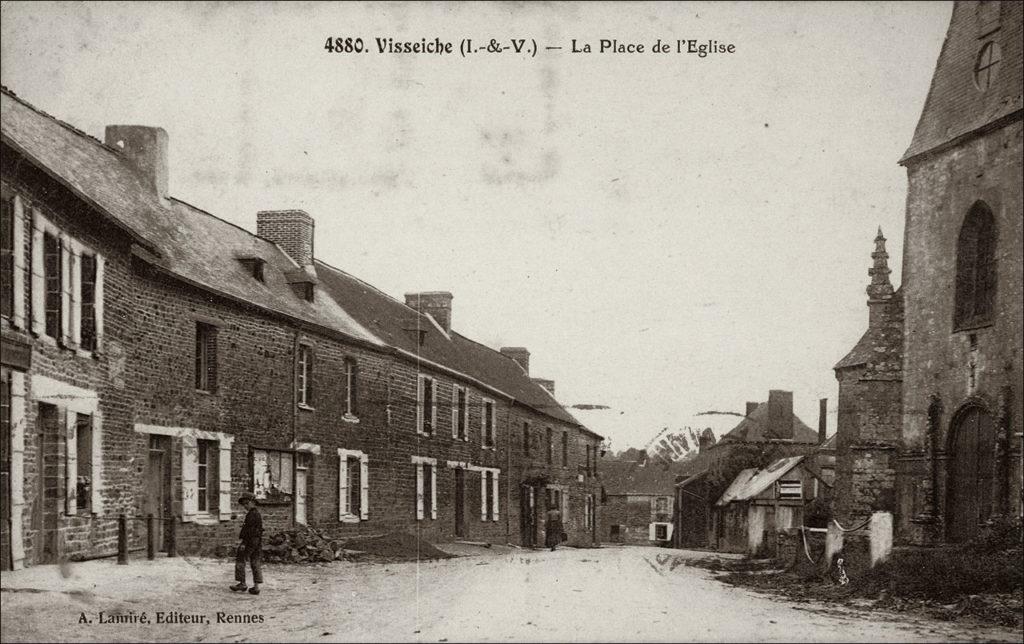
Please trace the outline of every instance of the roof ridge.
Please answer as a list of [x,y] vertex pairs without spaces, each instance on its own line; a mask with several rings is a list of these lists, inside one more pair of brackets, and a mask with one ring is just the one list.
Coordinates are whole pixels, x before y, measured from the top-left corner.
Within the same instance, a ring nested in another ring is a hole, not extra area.
[[96,144],[101,148],[120,157],[121,155],[120,151],[95,137],[63,120],[52,115],[29,102],[21,97],[4,85],[0,85],[0,91],[19,103],[40,115],[53,121],[71,132]]

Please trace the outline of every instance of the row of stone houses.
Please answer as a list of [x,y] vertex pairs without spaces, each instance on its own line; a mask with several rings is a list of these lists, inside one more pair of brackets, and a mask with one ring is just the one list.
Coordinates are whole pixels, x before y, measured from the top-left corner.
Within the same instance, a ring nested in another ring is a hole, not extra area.
[[893,514],[896,544],[925,545],[964,542],[980,535],[997,520],[1019,519],[1022,511],[1022,298],[1022,242],[1024,210],[1022,191],[1022,5],[1018,2],[956,2],[920,120],[901,163],[907,170],[908,180],[901,288],[891,285],[884,236],[878,230],[868,288],[869,327],[854,348],[834,367],[839,387],[835,516],[844,525],[858,524],[877,511]]
[[144,515],[162,519],[161,544],[176,516],[178,549],[192,553],[236,537],[236,497],[249,490],[259,498],[269,531],[305,523],[341,537],[411,530],[429,540],[465,539],[531,545],[543,539],[543,514],[551,505],[562,508],[570,544],[591,545],[598,541],[597,466],[601,437],[582,426],[554,398],[554,383],[529,376],[529,352],[521,347],[492,350],[453,330],[451,293],[412,293],[400,302],[314,256],[314,219],[300,210],[259,212],[255,235],[169,195],[168,138],[159,127],[109,126],[101,142],[31,106],[5,88],[2,93],[2,438],[2,569],[114,554],[118,515],[128,515],[132,546],[142,545]]

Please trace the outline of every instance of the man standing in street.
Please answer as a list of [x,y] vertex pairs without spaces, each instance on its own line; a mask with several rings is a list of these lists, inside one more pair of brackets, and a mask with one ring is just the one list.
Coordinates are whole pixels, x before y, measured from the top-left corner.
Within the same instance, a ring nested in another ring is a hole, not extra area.
[[239,504],[247,510],[243,525],[239,534],[240,542],[237,549],[235,569],[235,578],[238,583],[230,587],[234,591],[247,591],[246,578],[246,562],[250,562],[253,578],[253,586],[247,590],[252,594],[257,596],[260,592],[260,585],[263,581],[261,563],[262,536],[263,530],[261,514],[256,506],[256,500],[253,494],[245,491],[239,498]]
[[557,506],[552,505],[545,515],[545,545],[549,547],[551,551],[555,551],[557,546],[562,540],[562,516]]

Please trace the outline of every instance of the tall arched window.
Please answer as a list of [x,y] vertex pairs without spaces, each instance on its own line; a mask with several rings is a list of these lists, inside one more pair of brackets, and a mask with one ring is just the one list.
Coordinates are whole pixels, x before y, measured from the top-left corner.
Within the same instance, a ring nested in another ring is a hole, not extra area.
[[990,209],[984,202],[978,201],[971,207],[960,230],[957,249],[954,329],[974,327],[989,323],[993,319],[996,284],[996,230],[995,221]]

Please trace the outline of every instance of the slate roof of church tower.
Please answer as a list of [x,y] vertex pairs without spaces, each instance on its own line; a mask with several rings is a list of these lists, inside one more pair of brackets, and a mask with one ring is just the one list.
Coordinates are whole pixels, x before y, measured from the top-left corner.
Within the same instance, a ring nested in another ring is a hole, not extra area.
[[[982,11],[982,3],[961,1],[954,5],[951,21],[937,63],[925,104],[911,143],[899,163],[905,164],[914,157],[936,149],[1006,119],[1014,120],[1021,118],[1024,69],[1022,51],[1022,15],[1024,4],[1017,2],[993,2],[998,8],[998,30],[991,32],[991,21]],[[990,41],[997,43],[1001,51],[1000,67],[986,90],[976,87],[974,70],[983,46]]]

